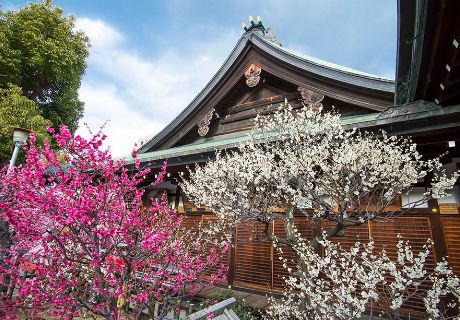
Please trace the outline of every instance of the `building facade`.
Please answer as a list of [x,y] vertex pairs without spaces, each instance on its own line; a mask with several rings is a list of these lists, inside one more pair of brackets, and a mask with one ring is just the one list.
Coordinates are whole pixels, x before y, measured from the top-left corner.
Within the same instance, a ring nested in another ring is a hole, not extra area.
[[[428,159],[446,153],[442,160],[448,173],[460,170],[460,60],[458,52],[460,37],[460,3],[455,1],[427,1],[398,1],[398,45],[396,82],[329,63],[284,48],[271,28],[266,28],[259,19],[251,22],[221,68],[197,96],[164,130],[143,143],[138,153],[138,159],[154,168],[152,180],[164,161],[168,160],[168,174],[165,182],[148,191],[150,198],[167,191],[170,204],[185,216],[184,226],[192,227],[202,221],[216,218],[204,208],[196,208],[179,189],[178,181],[186,176],[186,167],[213,159],[216,150],[233,148],[245,140],[253,118],[258,114],[270,114],[286,101],[295,109],[305,104],[326,110],[337,109],[341,114],[344,127],[371,131],[384,130],[393,135],[411,136],[419,151]],[[346,235],[338,240],[346,247],[358,240],[365,240],[372,236],[379,248],[387,248],[393,255],[398,233],[411,241],[413,248],[420,249],[429,237],[436,243],[427,264],[432,265],[446,255],[456,273],[460,274],[460,218],[459,213],[460,193],[457,181],[451,197],[437,201],[431,201],[407,212],[387,223],[370,223],[348,229]],[[262,291],[281,291],[283,284],[282,276],[287,275],[272,246],[264,240],[257,225],[244,225],[235,230],[235,244],[225,261],[229,266],[228,284],[234,287]],[[303,217],[296,217],[297,227],[307,238],[312,237],[317,228],[328,229],[328,224],[316,226],[309,225]],[[400,199],[395,205],[400,207],[420,197],[428,186],[421,180],[411,194]],[[272,223],[272,233],[280,235],[284,232],[282,224]]]

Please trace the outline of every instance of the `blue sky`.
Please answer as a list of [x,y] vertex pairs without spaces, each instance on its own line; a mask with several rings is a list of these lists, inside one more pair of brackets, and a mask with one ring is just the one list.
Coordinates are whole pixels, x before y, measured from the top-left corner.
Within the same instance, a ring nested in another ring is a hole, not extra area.
[[[182,110],[205,85],[227,57],[242,34],[241,21],[247,21],[249,15],[260,15],[264,24],[273,28],[278,38],[285,47],[331,62],[369,73],[394,79],[396,56],[396,1],[384,0],[314,0],[214,1],[152,1],[55,0],[54,4],[64,9],[66,15],[75,15],[77,28],[86,32],[92,43],[88,65],[79,93],[81,100],[85,102],[85,117],[81,120],[95,130],[109,119],[105,132],[109,135],[108,143],[116,156],[128,154],[138,139],[158,132]],[[26,5],[28,1],[8,1],[1,1],[3,8],[14,9]],[[82,125],[78,133],[87,134]]]

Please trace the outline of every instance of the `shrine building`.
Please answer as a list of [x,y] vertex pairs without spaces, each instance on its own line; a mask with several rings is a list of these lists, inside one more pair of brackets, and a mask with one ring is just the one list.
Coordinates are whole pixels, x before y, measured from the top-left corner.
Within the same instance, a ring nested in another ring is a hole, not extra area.
[[[286,101],[295,109],[305,104],[319,106],[326,110],[337,109],[341,114],[344,127],[376,132],[382,129],[393,135],[410,136],[417,145],[417,150],[429,159],[447,152],[442,161],[448,173],[460,169],[460,2],[428,0],[416,2],[400,0],[398,4],[398,37],[396,63],[396,81],[361,72],[298,53],[283,46],[281,39],[258,18],[248,26],[221,67],[194,99],[162,131],[143,143],[138,152],[138,159],[153,168],[152,176],[146,179],[146,183],[154,180],[164,161],[168,161],[168,173],[165,182],[148,190],[148,196],[155,197],[167,192],[171,206],[185,216],[184,225],[190,227],[205,219],[215,219],[212,213],[203,208],[196,208],[178,186],[178,181],[186,176],[186,167],[208,161],[214,157],[216,150],[234,148],[246,139],[256,114],[270,114]],[[348,247],[357,240],[374,239],[378,248],[395,247],[398,233],[411,241],[413,248],[421,248],[430,237],[435,243],[427,264],[432,265],[446,255],[456,274],[460,274],[460,193],[458,180],[450,197],[427,203],[400,215],[393,221],[385,223],[370,222],[357,227],[350,227],[344,236],[337,241]],[[281,292],[284,283],[282,278],[286,273],[272,246],[262,239],[257,227],[240,226],[235,230],[235,244],[225,261],[228,265],[228,286],[249,290]],[[419,181],[410,195],[401,197],[395,205],[401,207],[408,202],[421,197],[428,185]],[[315,227],[308,224],[303,217],[296,217],[297,228],[304,234],[312,236],[316,228],[327,228],[327,224]],[[277,235],[283,232],[283,224],[274,222],[271,231]]]

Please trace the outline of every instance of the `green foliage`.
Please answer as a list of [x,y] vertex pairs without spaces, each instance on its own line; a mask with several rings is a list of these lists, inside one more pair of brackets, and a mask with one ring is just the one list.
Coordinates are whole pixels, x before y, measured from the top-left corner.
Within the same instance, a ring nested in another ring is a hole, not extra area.
[[44,118],[51,120],[53,127],[64,123],[73,131],[77,129],[78,121],[83,116],[83,104],[78,98],[78,89],[86,66],[85,59],[88,55],[89,40],[83,33],[75,30],[73,16],[65,17],[61,9],[52,6],[51,1],[46,1],[38,4],[30,4],[17,11],[0,11],[0,87],[7,88],[10,83],[20,87],[24,95],[36,103]]
[[20,88],[13,85],[5,89],[0,88],[0,163],[7,163],[11,156],[13,148],[12,134],[8,127],[11,126],[15,126],[20,127],[34,131],[38,141],[41,141],[47,137],[46,126],[50,126],[51,122],[42,117],[39,110],[33,101],[23,96]]

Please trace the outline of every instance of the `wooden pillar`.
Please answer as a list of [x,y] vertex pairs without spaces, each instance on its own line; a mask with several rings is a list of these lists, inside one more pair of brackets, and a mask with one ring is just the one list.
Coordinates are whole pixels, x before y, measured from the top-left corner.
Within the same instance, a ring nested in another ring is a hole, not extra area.
[[[429,199],[427,204],[430,211],[431,211],[430,216],[431,233],[433,238],[436,261],[440,261],[442,257],[446,257],[448,254],[445,239],[443,227],[440,215],[440,211],[437,199]],[[429,173],[425,179],[425,186],[429,186],[433,178],[433,174]]]
[[233,228],[233,230],[231,230],[231,243],[229,248],[228,259],[228,273],[227,275],[228,279],[228,284],[229,286],[233,286],[235,274],[235,265],[236,263],[235,259],[236,255],[235,256],[236,244],[236,228]]
[[438,214],[431,214],[430,217],[430,221],[432,236],[433,236],[434,248],[436,257],[436,261],[440,261],[442,257],[446,257],[448,254],[445,239],[443,227],[441,219],[439,212]]

